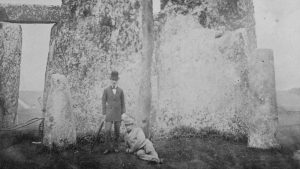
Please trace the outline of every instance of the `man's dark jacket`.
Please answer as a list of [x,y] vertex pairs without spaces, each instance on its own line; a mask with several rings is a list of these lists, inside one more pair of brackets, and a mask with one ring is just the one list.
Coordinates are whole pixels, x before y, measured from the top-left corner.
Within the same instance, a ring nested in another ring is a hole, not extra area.
[[106,117],[105,121],[109,121],[107,122],[114,121],[121,121],[121,115],[126,112],[125,105],[124,93],[122,89],[118,87],[116,89],[116,94],[114,94],[111,86],[109,87],[108,87],[104,90],[102,98],[102,107],[103,111],[102,113],[107,116]]

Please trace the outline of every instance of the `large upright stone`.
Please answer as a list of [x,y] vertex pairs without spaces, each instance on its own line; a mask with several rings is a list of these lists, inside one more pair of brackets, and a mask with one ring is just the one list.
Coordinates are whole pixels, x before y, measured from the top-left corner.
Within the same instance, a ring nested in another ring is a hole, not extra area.
[[249,93],[248,65],[247,61],[250,56],[251,51],[256,48],[256,42],[254,24],[254,14],[252,1],[246,0],[200,0],[182,1],[166,0],[162,2],[163,11],[157,16],[155,24],[155,58],[156,66],[154,70],[158,80],[152,82],[153,90],[156,88],[153,107],[155,107],[156,116],[155,133],[163,135],[175,127],[184,126],[188,126],[198,129],[205,128],[209,128],[223,132],[230,133],[239,136],[248,134],[248,123],[247,118],[250,114]]
[[[51,32],[50,49],[47,67],[46,80],[45,95],[48,95],[49,89],[50,75],[58,72],[65,75],[70,83],[72,99],[74,100],[73,112],[76,113],[78,133],[85,133],[97,130],[103,117],[101,110],[101,100],[103,89],[109,85],[109,77],[111,70],[118,70],[120,75],[119,85],[124,90],[127,112],[141,121],[147,120],[147,112],[150,106],[149,83],[149,73],[150,67],[149,57],[151,57],[152,44],[151,35],[151,22],[152,18],[151,11],[151,1],[133,0],[100,0],[94,1],[90,0],[84,1],[71,0],[63,2],[62,8],[64,12],[62,17],[67,19],[54,25]],[[46,96],[43,103],[47,102]]]
[[273,51],[269,49],[257,49],[253,53],[249,59],[249,77],[250,91],[252,98],[253,109],[250,120],[249,137],[248,144],[250,147],[263,148],[268,148],[276,146],[278,143],[275,138],[275,134],[278,123],[278,118],[276,98],[275,78],[274,63]]
[[44,134],[43,143],[50,147],[54,144],[60,147],[63,147],[76,142],[76,138],[75,119],[72,109],[72,104],[69,87],[67,78],[60,74],[53,74],[51,77],[51,85],[47,100],[46,107],[44,126]]
[[158,134],[163,134],[175,127],[182,126],[187,126],[199,129],[208,127],[223,132],[231,133],[236,136],[243,135],[248,136],[249,147],[269,148],[276,145],[274,137],[277,122],[274,65],[270,51],[258,51],[252,55],[256,48],[255,25],[254,17],[253,2],[248,0],[193,0],[189,1],[163,0],[163,11],[157,18],[155,26],[156,33],[155,46],[155,61],[157,66],[155,70],[158,80],[157,84],[155,101],[156,123],[155,128]]
[[61,18],[61,8],[58,6],[35,5],[16,5],[4,4],[0,4],[0,21],[10,22],[17,23],[54,23],[58,22]]
[[209,128],[223,132],[231,133],[235,135],[247,135],[246,116],[250,113],[248,105],[248,85],[249,81],[248,76],[247,60],[249,56],[247,53],[247,38],[245,29],[240,29],[233,31],[225,31],[220,36],[218,31],[202,27],[192,15],[183,15],[179,14],[169,16],[160,31],[159,38],[156,42],[157,44],[155,54],[156,59],[158,83],[153,83],[153,86],[157,84],[158,93],[156,98],[156,116],[155,133],[164,135],[173,128],[181,126],[188,126],[198,129],[205,128]]
[[0,98],[4,101],[4,105],[2,113],[6,113],[0,115],[1,119],[0,120],[1,122],[0,127],[10,127],[14,125],[16,121],[17,115],[18,98],[19,94],[20,74],[21,51],[22,39],[22,31],[20,25],[5,23],[0,22]]

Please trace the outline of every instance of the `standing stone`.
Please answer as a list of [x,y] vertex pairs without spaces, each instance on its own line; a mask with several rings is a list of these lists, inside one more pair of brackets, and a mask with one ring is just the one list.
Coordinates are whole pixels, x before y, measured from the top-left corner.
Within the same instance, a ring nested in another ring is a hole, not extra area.
[[215,130],[226,133],[230,133],[236,136],[246,136],[248,131],[247,116],[250,112],[248,90],[249,92],[248,67],[248,58],[251,50],[256,47],[256,43],[255,36],[248,36],[254,34],[254,18],[253,5],[252,1],[246,0],[239,0],[235,1],[227,0],[197,0],[183,1],[165,0],[162,5],[163,9],[160,14],[156,17],[155,24],[155,72],[154,76],[157,76],[157,82],[153,82],[152,86],[157,92],[156,97],[153,98],[156,115],[156,123],[154,126],[155,133],[163,136],[173,129],[177,127],[185,126],[197,129],[209,128]]
[[73,111],[76,115],[77,119],[77,133],[84,134],[96,131],[99,127],[100,123],[105,117],[102,115],[101,100],[103,89],[110,84],[109,76],[112,70],[117,70],[120,76],[119,85],[124,90],[126,106],[126,112],[130,114],[140,121],[148,120],[148,116],[151,94],[149,94],[149,72],[151,52],[153,44],[151,38],[151,28],[152,10],[151,1],[137,0],[89,0],[83,1],[71,0],[67,0],[62,3],[63,17],[67,19],[55,24],[51,32],[50,48],[47,66],[44,103],[47,102],[47,94],[49,91],[50,75],[55,72],[59,72],[67,76],[69,81],[71,91],[71,95],[74,102]]
[[250,120],[249,137],[248,143],[249,147],[262,148],[268,148],[276,146],[278,144],[275,138],[275,134],[278,123],[278,117],[276,100],[275,79],[274,64],[273,51],[269,49],[257,49],[249,59],[249,74],[250,90],[252,98],[253,108],[251,118]]
[[22,41],[22,33],[21,26],[16,24],[2,23],[0,21],[0,94],[0,98],[3,102],[2,112],[0,121],[1,121],[0,127],[10,127],[14,125],[17,119],[17,111],[19,91],[20,77],[20,69]]
[[67,79],[64,75],[58,74],[53,74],[51,80],[51,85],[47,101],[46,108],[44,130],[44,136],[43,141],[45,145],[52,147],[52,143],[60,147],[67,146],[68,144],[72,144],[76,142],[76,132],[75,127],[74,116],[72,110],[72,105],[69,88]]

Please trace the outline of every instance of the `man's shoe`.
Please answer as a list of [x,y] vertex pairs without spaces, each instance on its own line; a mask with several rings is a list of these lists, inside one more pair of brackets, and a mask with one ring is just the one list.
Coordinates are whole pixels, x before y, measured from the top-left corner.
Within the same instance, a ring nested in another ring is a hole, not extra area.
[[103,153],[105,155],[109,154],[110,152],[110,151],[106,149]]

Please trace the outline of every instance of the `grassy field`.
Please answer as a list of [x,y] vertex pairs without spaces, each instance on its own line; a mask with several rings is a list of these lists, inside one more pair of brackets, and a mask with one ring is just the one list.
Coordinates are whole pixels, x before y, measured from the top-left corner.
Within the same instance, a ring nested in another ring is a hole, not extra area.
[[[138,159],[133,155],[128,155],[123,152],[106,155],[102,155],[104,148],[102,143],[97,144],[92,153],[90,151],[91,144],[93,137],[78,138],[78,144],[61,151],[55,150],[49,150],[41,145],[32,144],[33,141],[40,141],[36,134],[38,124],[33,125],[24,130],[4,133],[0,133],[0,169],[40,169],[44,168],[48,169],[52,168],[57,169],[94,169],[98,168],[151,169],[163,168],[170,169],[265,169],[295,169],[300,168],[299,161],[293,159],[293,155],[296,150],[300,148],[300,111],[297,111],[296,101],[289,112],[289,106],[283,104],[278,108],[279,120],[279,125],[276,136],[282,147],[276,149],[266,150],[260,150],[247,147],[245,140],[237,142],[223,137],[214,133],[203,136],[194,137],[176,138],[161,140],[155,140],[154,144],[160,157],[165,159],[164,164],[155,165]],[[21,98],[27,101],[27,109],[19,109],[19,123],[24,122],[34,117],[41,117],[41,112],[36,101],[39,94],[35,93],[34,97],[27,91],[26,96]],[[292,103],[287,100],[288,97],[284,96],[281,103]],[[25,98],[31,97],[30,101]],[[293,94],[293,98],[298,97]],[[124,142],[122,148],[124,152]]]
[[223,139],[215,135],[211,135],[200,138],[185,138],[161,140],[154,141],[155,147],[160,157],[164,159],[164,164],[153,164],[137,159],[134,155],[124,153],[124,143],[122,143],[121,152],[107,155],[103,155],[103,143],[97,144],[93,152],[90,152],[90,142],[86,141],[80,141],[76,147],[69,147],[62,151],[48,150],[40,145],[36,145],[31,143],[35,138],[28,135],[22,135],[15,133],[15,135],[0,136],[10,140],[6,140],[14,143],[3,148],[4,139],[1,139],[0,164],[0,169],[37,169],[42,168],[51,169],[99,169],[112,168],[121,169],[188,169],[275,169],[295,169],[299,168],[299,163],[292,158],[293,152],[288,149],[283,148],[279,149],[263,150],[248,148],[244,142],[236,142]]

